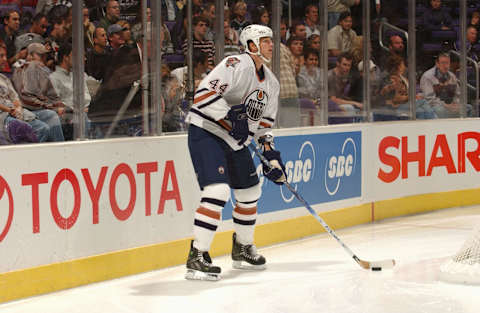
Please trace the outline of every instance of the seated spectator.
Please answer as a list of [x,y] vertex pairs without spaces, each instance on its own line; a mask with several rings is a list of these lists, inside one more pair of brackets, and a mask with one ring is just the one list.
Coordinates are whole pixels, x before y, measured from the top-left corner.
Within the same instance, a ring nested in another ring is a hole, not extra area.
[[429,31],[436,30],[447,30],[451,29],[452,23],[452,18],[449,12],[442,8],[442,0],[430,0],[430,5],[425,11],[423,15],[424,21],[423,25],[424,25],[425,30]]
[[241,53],[241,48],[239,45],[239,38],[238,34],[235,30],[230,27],[230,23],[228,17],[225,17],[224,22],[224,34],[225,38],[224,40],[225,44],[224,49],[224,57]]
[[286,19],[282,19],[280,25],[280,35],[281,43],[286,44],[287,39],[288,27],[287,21]]
[[88,49],[93,49],[94,45],[94,41],[93,39],[96,27],[95,26],[90,20],[89,15],[90,17],[89,9],[85,6],[82,11],[83,13],[84,38],[84,47],[85,51],[88,51]]
[[[62,116],[62,127],[65,139],[66,140],[73,140],[73,117],[74,113],[77,109],[73,97],[73,86],[72,63],[73,59],[72,54],[72,45],[66,41],[60,48],[58,52],[58,61],[55,72],[50,74],[50,79],[60,100],[65,104],[65,112]],[[84,79],[84,104],[81,106],[84,112],[88,112],[88,108],[91,100],[91,98],[87,84],[87,78],[85,74]],[[85,115],[85,130],[88,135],[89,129],[89,123],[86,113]]]
[[327,5],[328,15],[328,28],[329,30],[336,26],[339,22],[339,20],[341,13],[346,12],[350,12],[350,8],[355,5],[359,5],[360,4],[360,0],[329,0]]
[[114,0],[109,0],[107,3],[106,8],[106,12],[105,17],[100,20],[98,26],[103,28],[108,31],[108,27],[117,22],[120,18],[120,14],[121,12],[119,2]]
[[[479,55],[480,51],[477,50],[478,46],[478,33],[477,29],[473,26],[468,26],[466,32],[466,43],[467,57],[469,57],[475,61],[476,62],[480,61],[479,60]],[[461,44],[459,39],[455,44],[454,49],[455,47],[455,50],[460,52],[461,48]]]
[[93,77],[98,80],[103,80],[105,76],[106,69],[109,63],[111,56],[111,50],[107,46],[108,42],[106,32],[103,28],[97,27],[95,31],[93,39],[94,41],[94,48],[87,51],[86,55],[86,59],[85,70],[87,74]]
[[321,50],[321,39],[320,35],[314,34],[308,37],[308,38],[305,42],[304,46],[304,50],[311,49],[315,50],[320,56]]
[[309,5],[305,8],[305,15],[304,24],[306,28],[306,38],[308,38],[314,34],[316,35],[320,35],[320,28],[318,24],[319,20],[319,13],[318,6],[313,4]]
[[34,16],[32,21],[32,25],[31,26],[26,33],[32,33],[37,34],[43,37],[45,35],[49,25],[48,20],[46,15],[42,13],[39,13]]
[[287,33],[287,40],[291,37],[297,37],[303,39],[301,40],[305,40],[307,38],[307,34],[305,25],[300,22],[296,21],[297,22],[294,22]]
[[[193,63],[194,73],[195,89],[196,89],[201,80],[206,76],[207,71],[209,67],[208,54],[199,49],[195,49],[193,52]],[[180,86],[185,89],[187,85],[188,77],[188,66],[184,66],[175,69],[171,71],[170,75],[178,80]]]
[[476,10],[477,11],[472,12],[472,14],[469,25],[467,26],[474,26],[477,30],[478,32],[480,29],[480,11]]
[[338,56],[336,63],[336,67],[328,71],[328,87],[329,107],[329,111],[337,111],[349,113],[354,113],[363,108],[363,103],[352,100],[350,96],[350,91],[353,81],[353,77],[351,73],[353,58],[350,53],[344,52]]
[[251,24],[251,23],[247,18],[247,4],[243,1],[241,0],[236,2],[233,8],[232,15],[231,27],[236,30],[241,35],[241,31],[247,26]]
[[205,37],[208,40],[214,40],[215,36],[214,28],[215,24],[215,4],[211,2],[208,3],[202,6],[202,11],[201,16],[202,16],[208,20],[208,28]]
[[270,22],[270,16],[268,11],[265,6],[262,5],[255,8],[252,13],[252,24],[257,24],[262,25],[269,26]]
[[300,70],[304,63],[303,48],[304,46],[303,39],[300,38],[295,36],[291,36],[287,41],[287,46],[292,54],[294,58],[295,62],[296,74],[298,74]]
[[[385,80],[384,86],[379,93],[385,98],[385,105],[399,115],[408,116],[410,109],[410,105],[408,101],[408,92],[409,84],[408,80],[405,76],[406,67],[403,58],[397,55],[392,55],[388,60],[386,67],[388,74]],[[417,95],[416,100],[416,118],[421,119],[429,119],[436,118],[436,114],[426,102],[422,95]]]
[[27,52],[27,48],[30,44],[35,42],[38,43],[44,44],[45,43],[45,39],[39,35],[35,33],[26,33],[21,35],[20,35],[16,38],[15,43],[16,53],[18,56],[17,62],[12,66],[14,66],[18,63],[24,62],[26,59],[28,54]]
[[342,53],[351,51],[352,46],[354,40],[357,35],[355,31],[351,29],[352,27],[352,18],[350,12],[344,11],[346,12],[341,13],[339,19],[339,24],[328,31],[328,50],[329,56],[338,56]]
[[63,5],[68,7],[72,7],[71,1],[67,0],[38,0],[36,7],[35,14],[41,13],[47,15],[49,14],[52,9],[56,6]]
[[15,10],[10,10],[4,15],[3,20],[3,28],[0,29],[0,39],[5,43],[7,50],[7,54],[8,64],[11,65],[19,59],[19,55],[15,53],[16,49],[15,48],[15,41],[20,25],[20,13]]
[[46,130],[48,135],[43,137],[35,125],[32,126],[37,135],[40,142],[47,141],[64,141],[63,133],[59,116],[63,115],[64,111],[64,105],[60,100],[49,78],[50,71],[45,65],[47,50],[41,43],[32,43],[27,47],[28,54],[27,58],[28,62],[15,69],[12,80],[17,91],[24,106],[33,112],[37,119],[44,123],[37,125]]
[[[427,104],[432,107],[438,117],[440,118],[459,117],[460,107],[460,89],[458,80],[454,73],[450,72],[450,55],[447,53],[441,53],[437,58],[434,67],[426,71],[422,76],[420,82],[420,87],[424,95]],[[468,115],[471,111],[471,105],[467,104],[466,103]]]
[[[370,103],[372,108],[376,108],[382,105],[384,101],[380,95],[380,91],[382,83],[381,78],[381,72],[377,65],[370,59],[369,66],[370,92]],[[352,99],[358,102],[363,102],[363,93],[364,95],[363,87],[364,82],[366,81],[363,63],[363,61],[360,61],[357,66],[358,72],[357,76],[352,85],[350,93]]]
[[[193,19],[192,23],[193,27],[193,49],[199,49],[208,54],[209,58],[209,63],[212,69],[214,65],[215,49],[215,45],[213,41],[206,40],[205,38],[208,22],[208,20],[200,16],[198,16]],[[187,40],[185,38],[182,48],[185,55],[187,54]]]
[[121,20],[116,23],[116,24],[120,25],[123,30],[121,33],[121,36],[125,44],[130,45],[134,44],[134,41],[132,39],[132,35],[131,26],[129,22],[125,20]]
[[118,49],[124,45],[125,45],[125,41],[123,36],[123,32],[127,29],[121,27],[119,24],[111,24],[107,30],[108,40],[113,53],[115,53]]
[[[9,79],[0,73],[0,144],[20,143],[29,142],[39,142],[32,127],[28,123],[35,119],[35,115],[27,110],[23,109],[18,95]],[[7,56],[6,47],[4,43],[0,41],[0,66],[7,63]]]
[[323,76],[322,72],[319,67],[319,57],[318,53],[314,50],[305,50],[304,56],[305,60],[305,66],[302,67],[296,79],[297,79],[298,93],[300,98],[307,98],[316,101],[321,98],[321,96],[323,89]]
[[55,52],[55,56],[56,58],[56,53],[63,42],[68,36],[67,30],[66,27],[66,21],[65,17],[59,16],[50,21],[52,25],[52,29],[50,32],[49,36],[47,37],[49,41],[53,51]]

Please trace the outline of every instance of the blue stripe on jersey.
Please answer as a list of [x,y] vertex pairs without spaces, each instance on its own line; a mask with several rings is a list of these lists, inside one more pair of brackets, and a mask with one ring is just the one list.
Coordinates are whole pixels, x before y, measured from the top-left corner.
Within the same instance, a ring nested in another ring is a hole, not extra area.
[[213,99],[209,101],[198,106],[199,109],[203,108],[217,101],[221,98],[223,97],[220,96],[218,96]]
[[[194,108],[192,108],[191,107],[190,112],[194,113],[211,122],[214,123],[223,129],[227,130],[228,131],[225,127],[216,121],[212,118],[204,114],[198,110]],[[254,133],[249,131],[249,135],[253,137],[254,135]]]
[[204,88],[201,89],[196,91],[195,94],[196,94],[200,93],[204,91],[208,91],[210,89]]

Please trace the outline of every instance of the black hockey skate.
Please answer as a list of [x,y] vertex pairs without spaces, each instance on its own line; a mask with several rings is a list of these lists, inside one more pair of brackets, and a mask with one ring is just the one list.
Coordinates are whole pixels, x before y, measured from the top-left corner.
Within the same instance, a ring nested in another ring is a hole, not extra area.
[[191,246],[186,265],[187,269],[187,273],[185,274],[185,278],[191,280],[201,280],[216,281],[220,279],[221,268],[217,266],[212,266],[212,261],[210,257],[208,252],[204,252],[197,249],[193,246],[193,239],[191,242]]
[[266,259],[262,255],[258,254],[254,245],[243,245],[236,241],[236,232],[233,235],[232,257],[233,263],[233,268],[238,269],[258,270],[262,270],[266,268]]

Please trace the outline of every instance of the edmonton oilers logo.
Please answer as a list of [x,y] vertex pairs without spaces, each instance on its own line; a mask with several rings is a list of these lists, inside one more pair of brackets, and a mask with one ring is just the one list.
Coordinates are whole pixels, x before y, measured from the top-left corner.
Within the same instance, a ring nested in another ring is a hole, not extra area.
[[258,89],[249,94],[246,98],[244,102],[246,107],[247,114],[249,118],[254,121],[258,121],[262,117],[265,110],[268,99],[268,94],[264,90]]

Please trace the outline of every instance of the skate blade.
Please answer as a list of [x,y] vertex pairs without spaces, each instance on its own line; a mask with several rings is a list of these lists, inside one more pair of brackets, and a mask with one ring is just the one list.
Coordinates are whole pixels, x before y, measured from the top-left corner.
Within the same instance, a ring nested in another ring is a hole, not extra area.
[[217,281],[221,279],[221,275],[219,274],[201,272],[196,270],[188,269],[186,275],[185,273],[185,278],[188,280],[193,280],[212,281]]
[[266,268],[266,264],[258,265],[253,265],[247,262],[243,261],[233,261],[232,266],[235,269],[250,270],[254,271],[265,270]]

